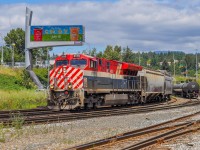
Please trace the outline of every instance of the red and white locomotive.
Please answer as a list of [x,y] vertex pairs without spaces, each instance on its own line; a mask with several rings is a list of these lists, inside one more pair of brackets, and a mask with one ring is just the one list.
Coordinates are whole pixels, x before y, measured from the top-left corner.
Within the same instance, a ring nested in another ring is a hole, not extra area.
[[141,66],[135,64],[104,59],[105,58],[97,58],[82,54],[69,54],[56,57],[54,67],[50,72],[50,96],[48,100],[48,107],[52,109],[65,109],[88,108],[92,108],[97,106],[110,105],[120,105],[142,103],[146,103],[147,101],[169,99],[172,92],[172,79],[170,75],[163,71],[153,71],[145,69]]

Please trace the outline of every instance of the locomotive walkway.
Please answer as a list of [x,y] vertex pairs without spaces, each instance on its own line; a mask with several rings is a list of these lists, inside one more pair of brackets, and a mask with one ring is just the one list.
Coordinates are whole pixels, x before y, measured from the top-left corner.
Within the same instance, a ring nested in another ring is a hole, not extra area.
[[75,150],[73,149],[80,150],[90,149],[92,150],[96,149],[100,150],[109,149],[132,150],[136,150],[149,147],[150,147],[150,145],[153,150],[157,145],[162,143],[167,140],[179,137],[180,136],[200,130],[200,120],[191,120],[194,118],[191,118],[200,114],[200,110],[199,112],[185,116],[165,122],[161,123],[155,125],[140,129],[118,135],[108,138],[92,142],[77,146],[67,149],[68,150]]
[[192,101],[181,103],[175,104],[175,101],[172,100],[171,102],[159,103],[153,104],[149,104],[142,106],[135,106],[119,107],[107,108],[107,107],[94,110],[90,110],[70,111],[52,111],[44,108],[28,110],[24,110],[6,111],[0,111],[0,123],[2,123],[6,125],[11,125],[14,119],[15,122],[17,119],[23,121],[23,124],[26,125],[34,123],[34,124],[45,123],[53,123],[58,122],[75,120],[93,118],[98,117],[102,117],[118,115],[133,114],[142,113],[161,110],[167,109],[171,109],[183,107],[188,107],[198,105],[200,104],[200,101]]

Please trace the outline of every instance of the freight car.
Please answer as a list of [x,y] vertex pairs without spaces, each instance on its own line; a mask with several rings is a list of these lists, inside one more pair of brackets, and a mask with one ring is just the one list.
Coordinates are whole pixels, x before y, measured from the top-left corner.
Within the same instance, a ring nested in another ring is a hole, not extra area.
[[173,91],[174,95],[180,96],[186,98],[198,98],[199,90],[199,85],[198,83],[193,81],[194,82],[190,81],[192,82],[188,82],[177,84],[176,83],[173,87]]
[[50,92],[48,100],[48,107],[52,109],[65,109],[88,108],[93,108],[98,106],[113,105],[120,105],[131,104],[144,103],[155,100],[160,101],[169,99],[172,92],[172,79],[170,75],[163,71],[154,71],[146,69],[141,66],[135,64],[104,59],[105,58],[97,58],[82,54],[68,54],[57,57],[55,60],[54,68],[50,72]]

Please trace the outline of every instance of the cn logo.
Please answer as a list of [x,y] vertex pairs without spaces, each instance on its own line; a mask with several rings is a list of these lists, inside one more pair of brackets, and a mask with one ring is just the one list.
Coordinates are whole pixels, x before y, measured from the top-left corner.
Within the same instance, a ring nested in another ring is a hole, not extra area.
[[192,85],[192,88],[195,88],[195,85]]

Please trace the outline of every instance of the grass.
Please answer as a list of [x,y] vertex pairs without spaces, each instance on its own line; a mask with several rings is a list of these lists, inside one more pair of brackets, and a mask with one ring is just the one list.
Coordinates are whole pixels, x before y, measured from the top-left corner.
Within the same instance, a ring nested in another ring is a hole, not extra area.
[[[176,83],[180,83],[181,81],[186,82],[184,81],[189,80],[196,81],[195,77],[187,77],[187,78],[183,76],[175,76],[175,80],[174,83],[176,80]],[[200,83],[200,79],[198,77],[197,81],[199,85]]]
[[6,91],[0,90],[0,110],[4,110],[19,109],[29,109],[36,108],[38,106],[46,106],[46,98],[47,94],[43,91],[39,91],[37,92],[34,90],[22,90],[16,91],[14,90],[10,91]]
[[36,87],[32,81],[28,74],[24,69],[20,68],[11,68],[0,66],[0,90],[17,90],[28,89],[32,89],[36,88]]
[[33,68],[33,70],[38,77],[40,81],[41,81],[44,86],[46,86],[48,81],[48,70],[45,68]]
[[[35,108],[38,106],[45,106],[46,104],[46,99],[47,95],[44,91],[36,92],[36,87],[34,83],[32,81],[29,75],[24,69],[20,68],[11,68],[0,66],[0,110],[22,109],[30,109]],[[43,69],[40,68],[33,70],[36,71],[38,76],[42,81],[47,82],[47,69]]]
[[4,126],[1,122],[0,125],[0,143],[4,143],[5,141],[5,137]]
[[20,80],[16,78],[18,77],[14,76],[2,74],[0,74],[0,89],[7,90],[18,90],[25,89],[25,88],[24,86],[20,85]]
[[6,67],[0,66],[0,74],[2,74],[10,76],[16,76],[20,73],[22,69],[15,68],[13,69]]
[[19,114],[11,114],[12,126],[17,130],[22,129],[22,126],[24,122],[24,118],[22,114],[18,113]]

